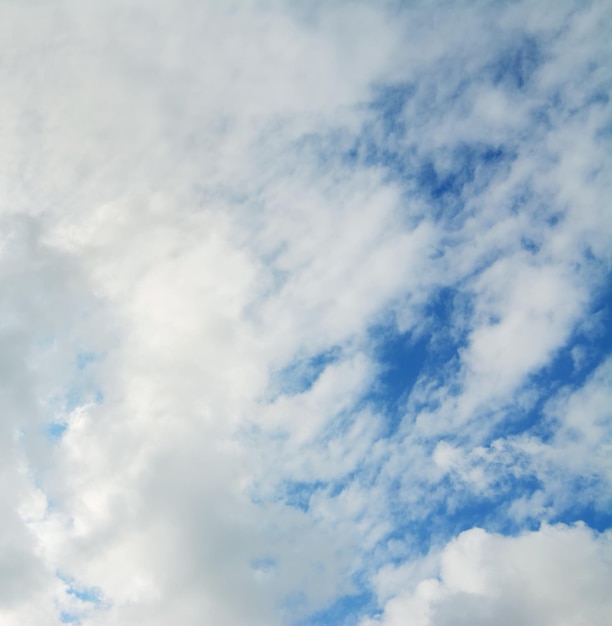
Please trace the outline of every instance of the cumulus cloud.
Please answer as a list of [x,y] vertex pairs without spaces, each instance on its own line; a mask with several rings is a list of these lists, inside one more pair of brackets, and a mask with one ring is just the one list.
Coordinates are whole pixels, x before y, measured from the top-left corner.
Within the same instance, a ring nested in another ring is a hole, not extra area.
[[433,577],[414,580],[415,573],[423,574],[414,565],[381,571],[377,577],[380,594],[394,594],[386,603],[381,618],[362,621],[363,626],[411,624],[426,626],[453,624],[584,624],[606,624],[612,609],[607,591],[612,569],[611,537],[609,532],[598,535],[581,525],[573,526],[543,526],[540,530],[513,537],[506,537],[475,528],[464,532],[444,547],[427,566],[435,571]]

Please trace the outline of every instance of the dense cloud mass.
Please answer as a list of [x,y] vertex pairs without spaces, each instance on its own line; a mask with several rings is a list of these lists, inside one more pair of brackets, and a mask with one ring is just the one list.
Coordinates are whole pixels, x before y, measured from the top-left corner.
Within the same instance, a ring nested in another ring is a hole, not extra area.
[[138,0],[0,2],[0,545],[0,622],[4,626],[168,626],[313,626],[608,625],[612,619],[612,294],[611,7],[607,1],[345,2]]

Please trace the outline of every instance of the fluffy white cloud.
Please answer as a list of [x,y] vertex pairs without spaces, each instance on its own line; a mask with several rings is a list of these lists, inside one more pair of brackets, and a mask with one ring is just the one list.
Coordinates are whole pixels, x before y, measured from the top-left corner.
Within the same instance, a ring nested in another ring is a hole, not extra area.
[[[543,526],[540,530],[513,537],[491,534],[478,528],[463,532],[419,568],[414,565],[381,571],[378,576],[379,594],[390,597],[380,618],[362,621],[362,626],[413,624],[417,626],[441,626],[449,624],[475,624],[576,625],[587,623],[602,626],[608,622],[612,606],[608,591],[609,583],[612,576],[612,537],[609,532],[598,535],[581,525],[574,526]],[[426,578],[419,577],[428,570],[433,576]]]

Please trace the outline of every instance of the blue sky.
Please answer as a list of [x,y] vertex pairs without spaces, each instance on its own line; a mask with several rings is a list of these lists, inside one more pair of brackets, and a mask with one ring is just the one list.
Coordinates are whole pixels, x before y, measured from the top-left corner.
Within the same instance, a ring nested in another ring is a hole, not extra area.
[[332,2],[43,1],[0,4],[0,79],[7,95],[0,104],[0,392],[2,399],[0,466],[0,622],[9,626],[149,626],[217,624],[221,626],[580,625],[607,626],[612,616],[612,279],[610,7],[604,2]]

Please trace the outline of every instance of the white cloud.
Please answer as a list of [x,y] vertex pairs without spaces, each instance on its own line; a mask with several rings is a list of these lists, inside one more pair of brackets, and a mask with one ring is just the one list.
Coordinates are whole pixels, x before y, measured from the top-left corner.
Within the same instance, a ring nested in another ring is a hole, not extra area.
[[583,526],[559,526],[543,526],[540,530],[513,537],[490,534],[478,528],[465,531],[443,548],[435,558],[434,576],[421,579],[414,577],[414,566],[405,572],[383,572],[378,578],[381,594],[391,595],[380,618],[362,621],[363,626],[413,624],[417,626],[442,626],[448,624],[474,624],[577,625],[586,623],[597,625],[607,624],[612,607],[607,590],[612,576],[612,546],[610,532],[598,535]]

